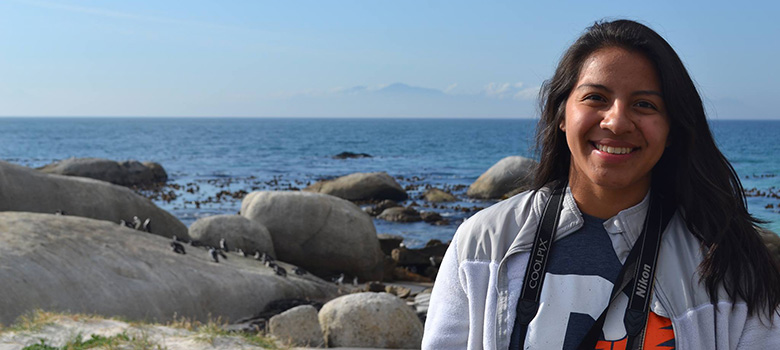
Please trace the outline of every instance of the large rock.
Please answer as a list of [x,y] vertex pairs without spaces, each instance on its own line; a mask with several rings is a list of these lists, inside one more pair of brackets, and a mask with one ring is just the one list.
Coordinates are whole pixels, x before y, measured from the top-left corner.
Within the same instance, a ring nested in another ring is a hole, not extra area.
[[202,321],[219,317],[225,320],[234,320],[253,315],[274,300],[289,298],[309,298],[323,301],[338,295],[333,285],[311,275],[280,277],[257,261],[234,256],[217,264],[212,262],[205,249],[188,246],[186,256],[171,252],[170,240],[107,222],[78,217],[4,211],[0,216],[0,266],[13,268],[0,268],[0,323],[9,324],[28,310],[37,309],[117,316],[133,320],[170,321],[176,315]]
[[142,220],[150,217],[152,233],[168,237],[175,235],[181,238],[189,238],[187,227],[172,215],[156,206],[149,200],[124,187],[93,179],[46,174],[29,168],[0,161],[0,211],[20,211],[46,213],[53,213],[63,211],[68,215],[72,215],[110,221],[116,223],[122,220],[130,221],[136,215]]
[[276,254],[279,259],[299,265],[320,276],[336,275],[343,273],[349,276],[356,276],[361,280],[381,280],[383,272],[383,256],[372,219],[353,203],[330,195],[305,192],[261,192],[251,192],[243,199],[240,215],[265,225],[271,234]]
[[317,309],[313,306],[309,305],[301,305],[288,310],[278,315],[272,317],[269,321],[269,326],[270,334],[282,342],[295,346],[318,347],[323,347],[325,344],[323,333],[319,322]]
[[491,167],[484,173],[468,188],[467,195],[472,198],[483,199],[493,199],[500,198],[513,190],[520,188],[529,188],[533,181],[533,173],[537,164],[535,160],[518,156],[510,156],[502,159]]
[[119,162],[107,159],[93,158],[70,158],[47,165],[37,169],[43,172],[53,174],[84,177],[100,180],[123,186],[145,186],[159,183],[163,183],[167,181],[167,174],[160,164],[151,162],[145,162],[143,163],[133,160]]
[[423,326],[413,310],[403,301],[396,296],[386,293],[368,293],[346,295],[330,301],[323,306],[319,313],[319,320],[329,347],[347,347],[419,349],[421,345]]
[[376,172],[374,173],[356,173],[329,180],[320,181],[304,189],[304,191],[314,192],[327,194],[352,201],[379,200],[387,199],[396,200],[405,200],[409,197],[404,190],[391,176],[384,172]]
[[272,238],[267,228],[259,223],[238,215],[217,215],[199,219],[190,226],[189,233],[191,238],[209,246],[218,247],[221,239],[225,239],[228,244],[228,248],[232,250],[239,248],[248,254],[252,254],[257,251],[268,253],[271,257],[276,258]]

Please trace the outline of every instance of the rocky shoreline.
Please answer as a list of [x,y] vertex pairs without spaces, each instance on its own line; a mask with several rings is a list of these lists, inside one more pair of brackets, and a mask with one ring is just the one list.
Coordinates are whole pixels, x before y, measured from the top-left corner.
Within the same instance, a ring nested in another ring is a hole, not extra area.
[[[387,172],[357,173],[277,190],[221,191],[204,201],[241,200],[238,214],[205,216],[187,226],[150,200],[175,200],[181,193],[198,194],[199,185],[166,186],[163,165],[149,162],[71,159],[36,170],[0,161],[0,243],[0,266],[12,267],[0,270],[0,324],[9,326],[34,310],[101,315],[135,321],[172,322],[181,317],[208,325],[215,318],[226,321],[218,327],[221,331],[251,336],[268,335],[284,346],[382,348],[419,348],[430,290],[448,244],[435,239],[414,250],[404,244],[403,237],[378,233],[373,220],[434,225],[456,225],[434,210],[463,200],[463,189],[403,187]],[[513,155],[499,161],[465,191],[468,198],[501,200],[528,188],[535,161]],[[36,344],[37,339],[6,332],[0,338],[0,349],[20,349]],[[780,257],[780,239],[770,231],[763,236],[773,254]],[[132,326],[115,326],[128,339],[137,333]],[[482,208],[474,206],[457,208],[468,215]],[[371,157],[364,154],[341,154],[333,157]],[[65,335],[58,334],[49,340],[60,342]],[[179,331],[159,330],[171,336]],[[62,322],[77,322],[60,315]],[[280,186],[275,177],[268,185]],[[163,345],[172,350],[180,345]],[[242,345],[252,349],[250,342]]]

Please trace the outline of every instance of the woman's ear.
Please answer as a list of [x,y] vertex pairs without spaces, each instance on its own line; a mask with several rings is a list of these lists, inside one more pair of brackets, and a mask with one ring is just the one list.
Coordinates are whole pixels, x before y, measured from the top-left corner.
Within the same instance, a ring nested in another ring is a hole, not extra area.
[[565,125],[565,120],[563,120],[559,125],[560,130],[564,132],[564,133],[566,132]]

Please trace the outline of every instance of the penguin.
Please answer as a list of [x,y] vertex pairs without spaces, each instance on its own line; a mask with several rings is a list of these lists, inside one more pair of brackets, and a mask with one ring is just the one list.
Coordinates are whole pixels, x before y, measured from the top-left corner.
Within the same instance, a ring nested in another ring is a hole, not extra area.
[[62,215],[62,216],[66,215],[65,211],[61,210],[57,210],[55,213],[55,215]]
[[119,221],[119,225],[125,227],[129,226],[127,224],[127,222],[123,219],[122,219]]
[[239,254],[243,257],[247,257],[246,251],[245,253],[241,248],[237,248],[237,253]]
[[219,241],[220,249],[227,252],[229,249],[225,239],[223,238]]
[[208,250],[210,256],[215,263],[219,263],[219,254],[218,254],[216,249],[212,247]]
[[261,258],[264,263],[270,262],[274,262],[274,259],[269,255],[265,253],[263,253]]
[[294,267],[293,270],[295,274],[301,276],[307,274],[307,271],[302,268],[298,267]]
[[146,232],[151,233],[151,218],[147,218],[143,223],[142,226],[142,230]]
[[286,270],[282,267],[278,265],[274,265],[274,267],[273,268],[275,273],[280,276],[285,277],[287,276],[287,274]]
[[256,251],[254,255],[254,259],[260,261],[261,259],[261,253],[258,251]]
[[357,285],[358,287],[358,277],[356,276],[354,276],[352,283],[352,285],[356,287]]
[[338,285],[339,285],[343,284],[345,276],[344,273],[341,273],[339,277],[334,277],[332,280]]
[[435,258],[434,256],[430,256],[429,259],[429,260],[431,264],[431,266],[436,267],[436,263]]
[[275,262],[271,261],[267,261],[264,263],[266,267],[273,268],[274,268],[278,265]]
[[139,230],[141,229],[143,224],[138,216],[134,216],[133,219],[132,223],[133,225],[132,227],[137,230]]
[[186,254],[185,250],[183,245],[174,240],[170,244],[171,247],[173,252],[180,254]]

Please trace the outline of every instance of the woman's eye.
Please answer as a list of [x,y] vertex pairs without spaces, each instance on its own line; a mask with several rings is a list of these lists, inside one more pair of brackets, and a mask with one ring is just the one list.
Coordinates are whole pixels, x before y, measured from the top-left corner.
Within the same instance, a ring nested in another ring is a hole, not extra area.
[[636,103],[636,106],[642,108],[649,108],[654,110],[658,110],[657,109],[653,104],[646,101],[641,101]]
[[598,101],[602,102],[606,101],[606,99],[599,95],[587,95],[582,99],[585,100]]

